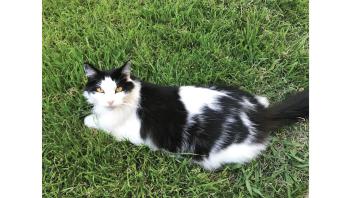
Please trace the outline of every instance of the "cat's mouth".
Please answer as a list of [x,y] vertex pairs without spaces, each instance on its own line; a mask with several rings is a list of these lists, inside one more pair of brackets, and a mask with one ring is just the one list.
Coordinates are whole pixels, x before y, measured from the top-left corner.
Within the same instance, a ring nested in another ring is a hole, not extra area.
[[113,109],[117,107],[117,105],[107,105],[106,108],[111,109]]

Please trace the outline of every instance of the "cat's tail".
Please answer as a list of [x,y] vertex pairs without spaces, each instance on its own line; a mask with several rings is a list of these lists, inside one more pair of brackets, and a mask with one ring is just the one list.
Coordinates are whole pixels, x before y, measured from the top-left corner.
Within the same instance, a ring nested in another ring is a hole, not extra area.
[[262,111],[257,113],[256,118],[257,123],[260,128],[264,131],[270,132],[284,126],[297,122],[297,121],[309,118],[309,93],[308,88],[307,90],[294,94],[290,96],[281,102],[273,105]]

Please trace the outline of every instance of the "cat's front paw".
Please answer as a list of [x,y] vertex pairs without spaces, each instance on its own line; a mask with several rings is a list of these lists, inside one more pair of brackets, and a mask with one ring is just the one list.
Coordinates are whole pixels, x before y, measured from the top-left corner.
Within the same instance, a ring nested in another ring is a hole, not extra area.
[[87,127],[92,128],[96,128],[96,129],[98,128],[95,117],[92,113],[91,115],[89,115],[84,118],[84,123]]

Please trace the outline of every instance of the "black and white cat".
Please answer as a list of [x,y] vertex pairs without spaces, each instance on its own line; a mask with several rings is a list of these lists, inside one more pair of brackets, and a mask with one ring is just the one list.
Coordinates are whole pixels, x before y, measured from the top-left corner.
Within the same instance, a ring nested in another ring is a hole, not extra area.
[[227,163],[242,163],[250,161],[267,147],[269,132],[287,124],[293,123],[303,118],[307,118],[309,113],[309,98],[308,90],[292,96],[280,103],[270,106],[267,98],[250,94],[244,91],[231,87],[220,87],[214,86],[210,87],[188,86],[175,87],[171,86],[161,86],[143,82],[131,75],[131,62],[127,61],[121,68],[105,71],[101,71],[88,64],[84,64],[84,69],[88,79],[84,94],[88,102],[93,105],[92,114],[85,117],[84,122],[86,126],[93,128],[100,129],[112,134],[118,140],[127,140],[137,145],[146,145],[154,150],[159,149],[177,153],[191,153],[195,162],[199,164],[206,169],[211,170],[216,169]]

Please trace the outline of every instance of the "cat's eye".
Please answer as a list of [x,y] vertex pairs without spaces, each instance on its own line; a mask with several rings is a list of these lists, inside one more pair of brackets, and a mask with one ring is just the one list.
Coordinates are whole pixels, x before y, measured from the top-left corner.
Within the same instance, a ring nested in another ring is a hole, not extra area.
[[104,90],[99,87],[95,90],[100,93],[104,93]]
[[121,92],[123,90],[122,87],[117,87],[115,91],[115,93]]

